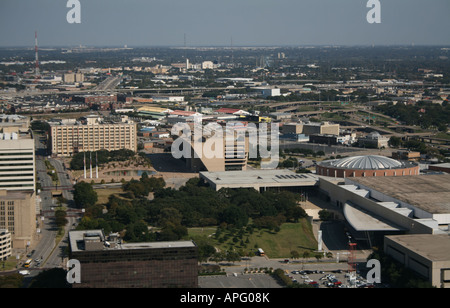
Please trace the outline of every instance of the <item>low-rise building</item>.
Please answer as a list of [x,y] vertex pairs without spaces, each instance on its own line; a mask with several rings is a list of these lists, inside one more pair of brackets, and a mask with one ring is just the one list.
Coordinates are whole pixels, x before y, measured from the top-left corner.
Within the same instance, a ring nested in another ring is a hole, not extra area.
[[446,234],[437,235],[429,234],[416,234],[412,235],[396,235],[386,236],[384,242],[384,252],[407,268],[411,269],[421,277],[430,282],[434,287],[441,288],[450,288],[450,236]]
[[389,138],[385,137],[381,135],[377,132],[373,132],[363,137],[358,139],[358,141],[359,145],[363,147],[376,148],[387,148],[388,146]]
[[309,135],[334,135],[339,136],[340,128],[340,124],[335,124],[328,122],[301,122],[297,123],[285,123],[282,128],[282,133],[289,133]]
[[88,230],[84,231],[69,231],[69,258],[78,260],[80,264],[81,283],[74,283],[72,287],[79,288],[198,288],[198,248],[193,241],[123,243],[117,234],[105,235],[102,230]]

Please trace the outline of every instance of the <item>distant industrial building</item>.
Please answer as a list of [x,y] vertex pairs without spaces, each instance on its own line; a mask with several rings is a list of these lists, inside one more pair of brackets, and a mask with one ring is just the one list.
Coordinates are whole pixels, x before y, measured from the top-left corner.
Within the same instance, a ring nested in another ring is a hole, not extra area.
[[365,156],[358,156],[322,161],[317,163],[316,168],[316,174],[325,176],[342,178],[351,177],[388,177],[395,176],[418,175],[420,171],[419,169],[419,165],[415,163],[395,160],[387,157],[376,155],[367,155]]
[[69,84],[84,82],[85,78],[83,73],[66,73],[63,75],[63,79],[64,83]]
[[420,152],[410,151],[395,151],[397,152],[392,152],[392,158],[394,159],[412,161],[419,161],[421,157],[420,154]]
[[88,230],[86,231],[69,231],[69,258],[80,261],[81,273],[81,283],[72,284],[76,288],[198,288],[198,249],[194,241],[123,243],[117,234],[106,236],[102,230]]
[[72,121],[68,123],[63,121],[50,123],[51,128],[50,133],[50,142],[49,144],[52,155],[57,156],[69,156],[81,152],[96,151],[106,149],[110,151],[114,150],[127,149],[137,152],[137,130],[136,123],[129,120],[127,116],[122,116],[120,122],[111,121],[95,116],[89,116],[79,121]]
[[443,163],[439,164],[432,164],[428,166],[428,169],[434,171],[449,173],[450,173],[450,163]]
[[84,95],[82,96],[73,96],[72,100],[77,102],[81,102],[90,106],[94,104],[107,103],[113,103],[117,102],[117,95]]
[[166,116],[172,112],[173,110],[165,108],[149,106],[144,106],[137,109],[138,115],[143,117],[152,119],[156,120],[160,120],[166,118]]
[[376,148],[387,148],[388,146],[389,138],[386,137],[381,135],[377,132],[373,132],[361,138],[358,138],[358,142],[361,147]]
[[274,97],[281,96],[281,91],[279,88],[269,87],[256,87],[251,89],[253,90],[263,97]]
[[298,123],[285,123],[282,127],[282,133],[289,133],[309,135],[318,135],[316,134],[325,135],[334,135],[338,136],[340,131],[340,125],[327,122],[302,122]]

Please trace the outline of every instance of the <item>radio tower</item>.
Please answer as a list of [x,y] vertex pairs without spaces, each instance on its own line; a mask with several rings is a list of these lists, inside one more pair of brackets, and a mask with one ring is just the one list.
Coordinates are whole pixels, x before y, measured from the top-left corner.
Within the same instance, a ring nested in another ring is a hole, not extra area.
[[356,243],[349,243],[349,247],[348,266],[348,270],[350,274],[355,274],[356,272],[356,257],[355,255]]
[[41,77],[40,74],[39,64],[38,55],[38,44],[37,35],[37,31],[35,31],[35,82],[37,82],[40,78]]

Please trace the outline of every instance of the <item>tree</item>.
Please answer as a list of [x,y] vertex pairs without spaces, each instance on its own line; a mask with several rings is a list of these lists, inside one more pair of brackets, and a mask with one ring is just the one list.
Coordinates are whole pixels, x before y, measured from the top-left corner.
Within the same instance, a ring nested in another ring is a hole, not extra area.
[[291,254],[291,258],[294,259],[298,259],[300,257],[300,253],[299,255],[298,251],[294,250],[289,254]]
[[66,218],[66,211],[62,209],[59,209],[55,211],[55,222],[58,228],[64,227],[67,223],[68,222]]
[[333,217],[333,213],[329,211],[325,210],[320,210],[318,214],[319,214],[319,218],[324,221],[328,221],[332,219]]
[[402,144],[402,139],[400,137],[392,136],[391,136],[388,142],[388,144],[392,147],[400,147]]
[[222,216],[222,221],[228,223],[226,224],[231,224],[238,228],[245,226],[248,222],[248,217],[244,211],[240,208],[237,206],[233,205],[228,207],[223,211]]
[[79,182],[81,183],[77,183],[74,187],[74,200],[76,205],[81,208],[87,208],[87,207],[95,205],[95,204],[98,200],[98,196],[91,184],[84,182]]

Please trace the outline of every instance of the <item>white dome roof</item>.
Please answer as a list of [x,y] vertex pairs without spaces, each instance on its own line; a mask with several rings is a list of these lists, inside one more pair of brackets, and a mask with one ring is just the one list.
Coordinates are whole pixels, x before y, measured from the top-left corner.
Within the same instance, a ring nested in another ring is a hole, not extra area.
[[405,166],[401,162],[387,157],[376,155],[369,155],[365,156],[357,156],[340,159],[335,160],[327,161],[330,166],[339,168],[358,169],[386,169],[399,168]]

